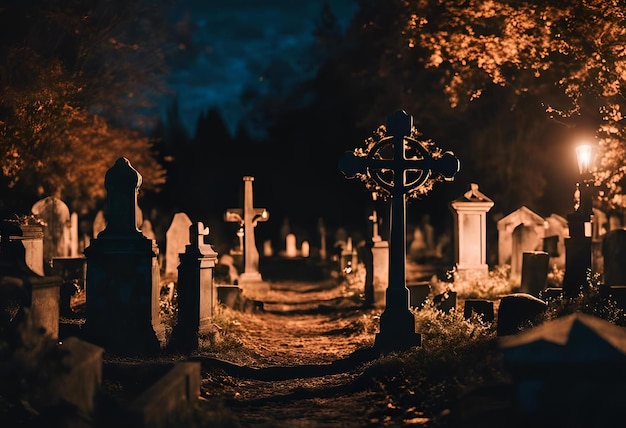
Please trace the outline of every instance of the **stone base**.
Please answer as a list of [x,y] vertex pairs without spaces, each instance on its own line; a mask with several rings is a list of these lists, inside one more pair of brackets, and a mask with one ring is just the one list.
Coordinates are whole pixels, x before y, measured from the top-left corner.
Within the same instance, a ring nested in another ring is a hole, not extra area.
[[381,315],[380,324],[380,331],[376,336],[374,346],[379,352],[383,353],[407,350],[412,347],[421,346],[421,334],[415,332],[415,319],[413,314],[409,310],[404,311],[394,312],[387,310]]
[[244,273],[239,276],[238,285],[243,291],[246,295],[251,296],[256,296],[260,293],[265,293],[269,291],[270,287],[269,282],[264,281],[260,273]]

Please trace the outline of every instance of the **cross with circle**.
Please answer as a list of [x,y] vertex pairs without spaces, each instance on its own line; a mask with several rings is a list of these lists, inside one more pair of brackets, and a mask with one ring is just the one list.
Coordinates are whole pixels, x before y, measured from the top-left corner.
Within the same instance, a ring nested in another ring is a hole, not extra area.
[[448,181],[453,180],[460,167],[459,160],[449,150],[436,160],[425,146],[410,136],[414,118],[403,111],[397,111],[388,117],[386,125],[388,135],[379,141],[368,151],[367,156],[358,156],[351,152],[346,152],[339,162],[339,168],[347,178],[352,178],[359,174],[365,174],[391,195],[391,205],[389,271],[389,280],[386,292],[386,306],[380,320],[380,331],[377,335],[375,345],[383,349],[392,350],[421,345],[421,336],[415,332],[415,323],[413,315],[409,310],[409,296],[406,281],[406,203],[409,192],[423,185],[430,178],[437,175]]

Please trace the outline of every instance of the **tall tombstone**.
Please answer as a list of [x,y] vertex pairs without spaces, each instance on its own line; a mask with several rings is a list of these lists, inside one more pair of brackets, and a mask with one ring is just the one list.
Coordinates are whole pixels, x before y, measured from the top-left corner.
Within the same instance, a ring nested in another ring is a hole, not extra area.
[[166,232],[166,243],[165,266],[164,275],[176,275],[179,262],[179,254],[184,252],[186,247],[190,243],[189,234],[189,229],[193,223],[185,212],[177,212],[174,216],[171,223]]
[[450,204],[455,214],[454,223],[456,267],[459,274],[464,275],[470,272],[481,274],[488,274],[486,242],[487,238],[486,225],[486,213],[493,207],[494,202],[479,190],[478,184],[472,183],[469,190]]
[[535,251],[543,249],[543,240],[545,233],[545,219],[525,206],[522,206],[517,210],[502,218],[497,222],[498,236],[498,261],[500,265],[511,264],[511,277],[519,281],[521,274],[523,251]]
[[244,238],[244,270],[239,279],[239,285],[252,291],[264,291],[270,287],[263,282],[262,277],[258,269],[259,263],[259,253],[255,241],[255,228],[258,222],[266,222],[269,218],[269,212],[264,208],[255,208],[253,201],[253,185],[254,177],[250,176],[244,176],[244,200],[243,209],[228,209],[225,215],[225,221],[230,222],[235,222],[243,226]]
[[78,215],[76,212],[72,212],[70,218],[70,252],[69,256],[74,258],[79,256],[79,222]]
[[101,210],[99,210],[96,215],[92,226],[92,236],[93,238],[97,238],[101,231],[102,232],[106,227],[106,220],[104,212]]
[[285,256],[288,258],[293,258],[297,257],[297,245],[296,238],[295,234],[291,233],[289,233],[286,237]]
[[411,137],[413,129],[413,118],[404,111],[397,111],[388,117],[386,127],[387,135],[371,146],[367,147],[366,153],[346,152],[339,162],[339,168],[347,178],[365,177],[369,183],[386,192],[391,197],[390,225],[389,285],[386,292],[386,306],[380,318],[380,330],[376,337],[374,347],[383,352],[399,350],[421,345],[421,335],[415,331],[415,319],[409,308],[409,291],[406,285],[406,206],[409,193],[421,186],[432,176],[437,176],[447,180],[452,180],[459,169],[459,162],[452,152],[446,152],[436,158],[431,153],[422,143]]
[[201,222],[196,222],[189,227],[189,244],[185,246],[185,251],[179,255],[180,261],[178,268],[178,317],[177,324],[172,334],[172,341],[176,349],[185,352],[196,350],[198,346],[198,335],[210,331],[216,297],[213,286],[213,273],[217,260],[217,254],[206,240],[210,230]]
[[554,213],[545,218],[545,229],[543,243],[543,251],[547,252],[550,256],[549,260],[550,266],[554,265],[558,268],[563,269],[565,265],[565,247],[564,240],[569,234],[567,219]]
[[107,225],[84,251],[87,261],[87,316],[85,328],[89,341],[105,348],[108,353],[124,355],[151,354],[158,353],[165,338],[164,326],[161,324],[159,310],[160,284],[157,243],[145,237],[137,227],[136,215],[137,195],[143,179],[126,158],[120,157],[106,173],[104,183],[107,193]]
[[57,257],[69,257],[71,248],[71,220],[70,211],[67,205],[61,199],[50,196],[36,202],[31,208],[31,212],[45,223],[44,230],[43,256],[44,260],[44,266],[49,265],[50,261]]

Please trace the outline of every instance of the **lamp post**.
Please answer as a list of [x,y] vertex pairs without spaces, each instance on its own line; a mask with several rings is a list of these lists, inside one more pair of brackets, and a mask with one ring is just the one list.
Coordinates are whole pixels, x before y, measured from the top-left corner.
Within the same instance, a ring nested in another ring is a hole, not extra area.
[[587,273],[591,270],[592,262],[592,246],[593,196],[592,192],[593,176],[591,171],[595,155],[595,147],[584,143],[576,148],[580,176],[580,180],[577,184],[577,199],[574,211],[567,216],[569,229],[569,237],[565,239],[566,254],[565,267],[565,272],[563,280],[563,293],[565,298],[572,298],[577,296],[581,290],[585,290],[587,286]]

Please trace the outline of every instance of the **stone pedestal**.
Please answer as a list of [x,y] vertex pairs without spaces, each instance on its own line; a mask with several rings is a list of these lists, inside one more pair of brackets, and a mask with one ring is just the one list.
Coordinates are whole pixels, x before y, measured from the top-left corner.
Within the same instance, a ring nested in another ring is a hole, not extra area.
[[89,341],[105,348],[106,352],[117,354],[153,354],[159,352],[165,339],[165,330],[160,321],[160,271],[158,261],[159,250],[156,241],[147,238],[137,229],[136,215],[137,209],[136,198],[142,177],[125,158],[119,158],[105,176],[105,186],[107,190],[107,225],[84,251],[87,262],[87,318],[85,328]]
[[21,224],[17,221],[5,220],[0,227],[0,283],[4,288],[2,298],[15,302],[20,308],[27,307],[31,309],[34,324],[42,327],[52,338],[57,339],[59,332],[60,290],[63,280],[57,276],[44,276],[35,271],[33,267],[43,272],[43,255],[41,243],[43,236],[42,228],[35,226]]
[[213,309],[216,302],[213,286],[213,272],[217,259],[217,254],[209,244],[205,243],[203,238],[208,234],[208,228],[205,229],[202,223],[196,223],[190,227],[190,244],[186,246],[186,252],[179,255],[180,263],[178,267],[178,320],[172,335],[172,342],[181,351],[191,351],[198,348],[198,335],[209,331],[213,314]]
[[486,214],[495,203],[479,191],[477,184],[472,184],[470,190],[461,197],[451,203],[455,216],[454,221],[455,243],[455,254],[457,270],[461,276],[466,271],[477,272],[487,274],[488,270],[486,244]]

